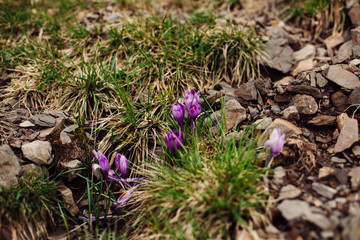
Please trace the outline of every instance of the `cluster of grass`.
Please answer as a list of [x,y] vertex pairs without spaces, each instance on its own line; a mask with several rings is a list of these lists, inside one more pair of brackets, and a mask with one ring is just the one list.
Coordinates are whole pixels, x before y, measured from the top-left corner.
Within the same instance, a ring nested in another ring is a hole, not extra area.
[[266,154],[260,149],[257,138],[251,128],[243,131],[240,138],[225,139],[220,126],[218,135],[211,134],[211,128],[200,124],[196,134],[188,133],[188,137],[183,144],[188,146],[180,152],[178,158],[173,158],[168,164],[160,165],[153,165],[147,172],[149,183],[143,187],[143,192],[138,197],[137,201],[139,205],[140,216],[135,224],[137,228],[136,235],[150,238],[158,236],[168,239],[229,239],[234,237],[238,228],[246,228],[250,226],[260,226],[266,222],[265,210],[267,195],[262,181],[262,177],[265,171],[259,164]]
[[19,178],[17,186],[6,188],[1,187],[0,202],[0,230],[3,239],[43,239],[47,238],[47,228],[53,227],[60,222],[57,220],[63,217],[69,218],[64,215],[67,212],[62,210],[63,207],[66,208],[60,199],[56,182],[52,181],[47,178],[45,173],[36,176],[34,172],[30,172]]
[[331,28],[333,28],[333,32],[339,32],[344,26],[346,16],[344,11],[345,9],[345,1],[341,0],[313,0],[291,1],[286,1],[280,0],[278,4],[279,4],[280,15],[286,20],[294,20],[300,26],[305,26],[309,27],[313,34],[315,39],[323,33],[327,32]]

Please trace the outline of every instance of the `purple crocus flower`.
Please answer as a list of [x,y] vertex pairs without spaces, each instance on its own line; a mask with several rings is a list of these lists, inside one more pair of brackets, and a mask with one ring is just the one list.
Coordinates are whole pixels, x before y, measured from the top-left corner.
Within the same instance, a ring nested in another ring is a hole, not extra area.
[[115,156],[115,163],[116,167],[120,170],[122,179],[123,178],[127,178],[128,176],[129,164],[127,158],[123,155],[119,153]]
[[178,102],[172,105],[172,111],[174,119],[177,121],[183,131],[184,122],[184,120],[185,114],[184,105]]
[[[270,153],[269,160],[273,158],[275,154],[279,153],[283,147],[283,146],[285,142],[285,134],[281,134],[281,130],[279,128],[275,128],[271,134],[270,137],[270,139],[265,141],[264,146],[264,147],[269,146],[270,146]],[[267,166],[267,163],[266,164]]]
[[181,131],[173,130],[174,131],[169,131],[167,137],[165,137],[165,141],[167,145],[171,150],[174,154],[175,153],[175,149],[181,149],[181,145],[183,141],[183,135]]
[[195,104],[193,104],[189,110],[189,115],[192,119],[196,119],[197,117],[201,112],[201,108],[199,104],[197,103]]
[[119,178],[115,172],[109,168],[109,164],[108,160],[104,154],[100,151],[96,152],[94,149],[92,152],[94,156],[98,160],[99,164],[94,164],[93,167],[92,166],[94,172],[97,173],[97,170],[100,169],[103,174],[104,178],[107,180],[111,180],[118,181],[119,179]]
[[188,111],[190,111],[190,108],[194,105],[198,104],[199,99],[200,95],[200,91],[196,92],[192,89],[193,90],[186,90],[185,93],[185,105]]

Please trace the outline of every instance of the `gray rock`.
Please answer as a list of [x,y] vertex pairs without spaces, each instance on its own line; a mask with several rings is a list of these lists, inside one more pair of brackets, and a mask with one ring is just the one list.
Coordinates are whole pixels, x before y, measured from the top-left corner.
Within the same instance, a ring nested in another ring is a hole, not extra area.
[[272,68],[282,72],[286,74],[287,73],[289,72],[291,68],[293,63],[292,64],[293,51],[290,46],[287,45],[288,41],[285,39],[272,39],[266,43],[264,49],[264,56],[262,59],[266,65]]
[[295,61],[299,61],[307,59],[312,59],[316,56],[315,55],[316,50],[314,45],[311,45],[309,44],[307,45],[301,49],[295,52],[294,52],[293,56]]
[[311,214],[310,209],[309,203],[299,200],[283,200],[277,207],[280,211],[283,217],[288,221],[296,220],[302,217],[304,217],[310,214]]
[[298,197],[301,193],[301,190],[290,184],[281,188],[278,199],[277,200],[289,199]]
[[48,136],[54,133],[60,129],[64,124],[64,122],[65,122],[63,118],[56,118],[55,126],[54,127],[45,129],[41,131],[40,132],[38,137],[40,138],[38,139],[44,139]]
[[50,143],[46,141],[36,140],[36,141],[29,143],[23,144],[21,148],[23,153],[24,157],[33,162],[39,165],[48,164],[51,159],[51,153],[52,149]]
[[314,64],[312,59],[305,59],[307,60],[303,60],[299,62],[298,63],[292,74],[293,76],[297,76],[300,72],[312,70],[314,68]]
[[30,119],[33,123],[39,126],[46,127],[54,127],[56,122],[56,119],[50,115],[48,114],[39,114],[32,116]]
[[332,199],[337,192],[336,190],[323,184],[320,184],[315,182],[313,183],[312,184],[312,189],[318,193],[319,194],[327,198]]
[[352,147],[352,151],[353,153],[356,157],[360,157],[360,145],[355,145]]
[[42,113],[47,114],[48,114],[54,117],[54,118],[58,118],[65,119],[70,117],[70,114],[66,112],[57,110],[46,110]]
[[240,85],[239,88],[234,91],[235,96],[240,97],[248,101],[253,100],[257,100],[257,90],[255,86],[255,82],[254,79],[252,79],[248,82]]
[[296,107],[294,106],[290,106],[286,108],[283,113],[284,118],[288,120],[299,120],[300,118],[299,112],[298,111]]
[[23,122],[19,124],[19,126],[24,128],[33,127],[36,125],[31,122],[27,120]]
[[264,117],[266,118],[256,120],[253,124],[257,126],[255,128],[259,130],[263,130],[267,128],[271,125],[272,121],[272,119],[267,117]]
[[340,65],[333,65],[328,68],[328,71],[326,75],[326,78],[334,82],[340,86],[349,89],[355,89],[356,87],[360,87],[360,82],[358,77],[352,73],[346,70]]
[[297,109],[299,113],[299,114],[310,115],[317,113],[318,109],[318,106],[316,101],[312,96],[300,94],[298,94],[294,96],[292,100],[292,105],[294,105]]
[[360,104],[360,87],[358,87],[354,89],[350,95],[348,99],[348,103],[351,104]]
[[348,175],[349,176],[351,177],[351,186],[353,190],[358,190],[360,186],[360,167],[355,167],[357,168],[353,168]]
[[72,141],[70,137],[65,131],[61,131],[60,135],[60,139],[63,145],[71,143]]
[[256,118],[259,114],[260,113],[259,110],[255,107],[248,106],[248,109],[250,114],[252,118]]
[[359,232],[360,220],[360,214],[355,214],[357,215],[353,215],[346,217],[347,218],[343,219],[342,224],[343,230],[341,234],[341,239],[344,240],[359,240],[360,238]]
[[312,213],[305,215],[305,219],[310,222],[317,226],[318,227],[324,230],[329,230],[335,228],[335,227],[334,223],[325,216],[323,214],[319,213]]
[[315,78],[316,76],[317,85],[322,88],[323,87],[324,87],[328,84],[328,80],[325,80],[327,79],[323,77],[321,73],[316,73]]
[[320,48],[322,47],[316,49],[316,55],[319,57],[325,57],[327,53],[327,50],[324,48]]
[[336,56],[332,58],[333,65],[334,64],[336,64],[341,63],[348,59],[349,59],[352,54],[352,40],[350,40],[342,44],[342,45],[339,49]]
[[77,124],[73,125],[68,126],[61,131],[68,133],[74,132],[77,128],[78,130],[79,125]]
[[285,176],[286,178],[286,173],[283,167],[281,166],[277,167],[274,170],[273,182],[278,185],[282,185],[284,182]]
[[20,167],[19,160],[12,150],[9,145],[3,145],[1,146],[0,147],[0,185],[6,187],[17,184],[17,177],[15,177],[19,174],[20,170]]
[[336,163],[346,163],[346,159],[341,158],[334,156],[332,157],[331,157],[330,161]]

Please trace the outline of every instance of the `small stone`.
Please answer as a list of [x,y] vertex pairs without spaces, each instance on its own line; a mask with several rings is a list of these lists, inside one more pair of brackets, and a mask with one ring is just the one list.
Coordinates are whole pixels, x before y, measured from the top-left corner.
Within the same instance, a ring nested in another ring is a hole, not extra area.
[[331,95],[331,100],[334,106],[338,108],[343,107],[347,105],[348,97],[340,90]]
[[317,88],[311,86],[303,85],[293,85],[291,84],[287,86],[286,91],[294,93],[310,95],[314,97],[315,98],[322,98],[323,96],[320,90]]
[[82,162],[76,159],[68,162],[61,162],[60,164],[64,169],[64,170],[68,171],[67,176],[68,177],[68,181],[70,181],[77,177],[77,174],[81,172],[82,171],[78,169],[82,164]]
[[290,106],[288,107],[284,110],[283,115],[286,120],[299,120],[300,118],[300,116],[296,107],[294,106]]
[[324,230],[329,230],[334,228],[335,227],[333,223],[327,217],[320,213],[312,213],[305,215],[306,220],[312,223],[318,227]]
[[60,135],[60,139],[63,145],[71,143],[72,141],[70,137],[66,132],[62,131],[61,131]]
[[32,122],[39,126],[46,127],[54,127],[56,122],[56,119],[50,115],[48,114],[39,114],[32,116],[30,119]]
[[348,99],[348,103],[351,104],[360,104],[360,87],[358,87],[354,89],[350,95]]
[[322,88],[324,87],[328,84],[328,80],[325,80],[327,79],[323,77],[321,73],[316,73],[315,78],[316,76],[317,85]]
[[283,167],[279,166],[280,167],[276,167],[274,170],[273,182],[276,184],[281,185],[284,183],[284,180],[286,176],[286,173]]
[[357,120],[352,118],[347,118],[349,119],[345,119],[344,125],[340,132],[339,138],[338,138],[334,148],[334,153],[342,152],[346,149],[351,147],[354,143],[358,141],[359,137],[358,121]]
[[318,110],[318,106],[315,99],[311,96],[307,95],[302,95],[298,94],[294,96],[292,100],[292,105],[294,105],[297,109],[299,113],[299,114],[310,115],[315,114]]
[[337,192],[336,190],[323,184],[320,184],[315,182],[313,183],[312,184],[312,189],[318,193],[319,194],[327,198],[332,199]]
[[346,159],[337,157],[336,156],[332,156],[334,157],[331,157],[330,161],[336,163],[346,163]]
[[78,130],[79,125],[77,124],[73,125],[68,126],[61,131],[68,133],[74,132],[77,128]]
[[273,121],[272,120],[271,118],[265,117],[266,118],[256,120],[254,123],[255,127],[256,126],[255,128],[259,130],[263,130],[269,127]]
[[12,139],[9,141],[9,145],[14,148],[21,148],[22,141],[19,139]]
[[348,175],[351,177],[351,184],[352,190],[358,190],[360,186],[360,167],[355,167],[357,168],[353,168]]
[[308,122],[310,124],[316,125],[317,126],[321,126],[326,125],[330,126],[334,125],[336,118],[335,116],[323,115],[317,115]]
[[24,157],[35,163],[39,165],[48,164],[51,159],[51,153],[52,149],[50,143],[46,141],[36,140],[36,141],[29,143],[23,144],[21,147]]
[[312,59],[316,56],[315,55],[316,50],[314,45],[311,45],[309,44],[307,45],[301,49],[295,52],[294,53],[293,55],[294,59],[296,62],[307,59]]
[[286,137],[289,137],[293,135],[298,135],[302,134],[302,131],[297,127],[293,124],[285,120],[278,118],[273,121],[273,122],[264,132],[260,138],[260,141],[267,139],[275,128],[280,128],[281,132],[281,133],[286,135]]
[[356,87],[360,87],[360,82],[358,77],[352,73],[346,70],[340,65],[333,65],[331,66],[330,66],[326,75],[326,78],[334,82],[340,86],[349,89],[355,89]]
[[341,63],[348,59],[349,59],[352,54],[352,40],[345,42],[339,49],[336,56],[332,58],[332,63],[335,64]]
[[319,171],[318,179],[320,180],[326,178],[330,176],[333,176],[335,174],[335,170],[334,168],[326,167],[322,167]]
[[48,114],[54,117],[54,118],[58,118],[65,119],[70,117],[70,114],[66,112],[57,110],[46,110],[42,113],[47,114]]
[[287,76],[281,79],[282,80],[277,81],[274,83],[274,87],[283,86],[287,86],[293,82],[295,82],[296,81],[294,77],[290,76]]
[[279,106],[279,105],[276,104],[271,106],[271,111],[275,113],[280,113],[281,111],[281,110]]
[[16,109],[9,112],[6,112],[3,120],[10,123],[17,124],[21,122],[25,117],[25,119],[27,118],[29,114],[28,110],[21,108],[17,109]]
[[252,118],[256,118],[259,114],[260,113],[259,110],[255,107],[248,106],[248,109],[250,114]]
[[48,136],[54,133],[60,129],[61,129],[64,124],[64,122],[65,122],[63,118],[57,118],[55,122],[55,126],[54,127],[45,129],[41,131],[40,132],[38,137],[40,138],[38,139],[44,139]]
[[277,200],[280,200],[294,198],[298,197],[301,193],[301,190],[290,184],[281,188],[279,196]]
[[360,56],[360,45],[357,45],[353,47],[352,50],[352,55],[355,56]]
[[255,86],[257,90],[262,95],[268,95],[271,91],[272,87],[272,83],[270,78],[260,78],[255,80]]
[[322,231],[321,234],[321,238],[324,239],[333,239],[335,235],[334,232],[335,231],[328,230],[324,230],[326,231]]
[[307,60],[303,60],[298,63],[292,74],[293,76],[297,76],[300,72],[312,70],[314,68],[314,64],[312,59],[305,59]]
[[[11,186],[17,184],[17,175],[19,175],[20,170],[20,166],[18,157],[16,156],[12,150],[9,145],[3,145],[1,146],[0,147],[0,186],[6,187],[6,188]],[[0,190],[1,192],[1,187]]]
[[238,89],[235,90],[234,93],[237,97],[240,97],[248,101],[253,100],[257,100],[257,91],[256,89],[254,80],[253,80],[243,84],[241,84]]
[[343,113],[339,115],[339,117],[338,115],[336,120],[337,126],[337,127],[340,131],[344,126],[345,124],[345,120],[350,118],[348,116],[346,113]]
[[343,228],[341,235],[341,239],[346,240],[359,240],[360,238],[360,214],[355,214],[353,215],[347,216],[344,220],[343,218],[342,224],[341,224]]
[[347,184],[348,175],[347,171],[346,171],[342,169],[337,169],[336,167],[335,171],[335,175],[336,179],[341,183],[339,184],[345,184],[343,185]]
[[288,221],[290,221],[298,219],[309,214],[310,214],[310,208],[309,203],[299,200],[283,200],[277,207],[280,211],[283,217]]
[[360,157],[360,145],[355,145],[352,147],[352,151],[353,153],[356,157]]
[[316,56],[321,57],[325,57],[327,53],[327,50],[325,48],[319,47],[321,48],[317,48],[316,51]]
[[69,188],[66,187],[64,183],[61,182],[58,186],[58,190],[61,194],[65,202],[70,205],[69,211],[73,217],[79,213],[79,209],[77,205],[75,203],[72,192]]
[[360,27],[356,27],[356,28],[350,30],[351,39],[352,39],[353,46],[360,45]]
[[33,127],[36,125],[31,122],[27,120],[19,124],[19,126],[25,128],[29,127]]
[[264,47],[264,55],[262,59],[265,64],[271,68],[278,70],[285,74],[289,72],[292,66],[292,61],[293,51],[291,47],[287,45],[289,40],[285,39],[272,39],[266,43]]

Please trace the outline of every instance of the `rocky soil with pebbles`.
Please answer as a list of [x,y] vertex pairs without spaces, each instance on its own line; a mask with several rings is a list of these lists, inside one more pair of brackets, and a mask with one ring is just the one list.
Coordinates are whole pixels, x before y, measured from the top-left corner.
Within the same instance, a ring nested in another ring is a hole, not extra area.
[[[267,21],[263,19],[259,30],[267,40],[264,47],[263,65],[265,70],[263,78],[251,79],[236,88],[223,81],[203,91],[209,103],[220,107],[220,97],[225,97],[224,111],[230,137],[238,134],[236,130],[251,122],[257,125],[257,130],[263,140],[268,136],[274,128],[280,128],[286,135],[285,146],[272,163],[273,170],[269,177],[269,189],[274,207],[272,211],[272,222],[257,232],[260,239],[360,239],[360,144],[359,140],[360,96],[360,4],[354,3],[348,11],[352,26],[341,34],[333,34],[320,43],[312,41],[304,32],[281,21]],[[34,109],[27,109],[15,99],[3,99],[0,103],[0,184],[7,187],[17,183],[17,177],[36,168],[38,173],[55,161],[63,171],[68,171],[67,178],[69,182],[73,181],[79,171],[70,171],[79,168],[84,162],[84,138],[92,141],[90,134],[80,129],[73,118],[68,113],[49,109],[38,114]],[[79,207],[75,203],[77,198],[66,184],[60,182],[59,189],[65,200],[72,206],[70,210],[75,217],[79,212]],[[11,77],[1,76],[0,85],[4,85],[11,81]],[[223,115],[220,110],[210,115],[209,121]],[[203,100],[203,110],[206,111],[206,105]]]

